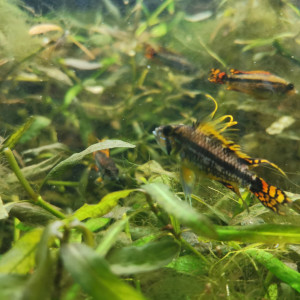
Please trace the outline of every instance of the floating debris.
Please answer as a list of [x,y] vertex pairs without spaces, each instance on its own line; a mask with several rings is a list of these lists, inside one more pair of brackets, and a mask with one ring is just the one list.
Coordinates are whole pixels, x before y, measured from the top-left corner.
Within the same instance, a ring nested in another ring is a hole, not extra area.
[[282,133],[282,131],[292,125],[295,121],[295,120],[293,117],[289,116],[283,116],[281,117],[270,125],[266,130],[267,133],[271,135],[276,135]]

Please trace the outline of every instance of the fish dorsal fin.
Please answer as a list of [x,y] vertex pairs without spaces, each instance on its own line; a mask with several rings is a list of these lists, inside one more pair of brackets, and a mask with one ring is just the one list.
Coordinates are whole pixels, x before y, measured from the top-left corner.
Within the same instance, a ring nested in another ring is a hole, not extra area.
[[[215,139],[219,140],[224,147],[229,149],[234,152],[242,159],[246,159],[250,158],[248,155],[242,152],[240,146],[234,142],[226,138],[222,133],[223,132],[230,127],[231,127],[237,124],[238,123],[232,119],[234,118],[230,115],[226,115],[214,120],[207,121],[205,122],[201,122],[199,121],[194,124],[194,129],[205,135],[209,136],[213,136]],[[230,121],[226,122],[222,122],[227,119]]]
[[[209,94],[205,94],[206,98],[210,100],[214,103],[214,108],[211,114],[209,115],[208,120],[202,121],[198,121],[193,124],[194,129],[208,136],[212,136],[221,142],[224,147],[229,149],[234,152],[242,159],[246,159],[250,157],[241,151],[239,145],[228,139],[221,133],[225,132],[228,128],[237,124],[232,115],[225,115],[218,118],[214,119],[215,114],[218,108],[218,104],[216,100]],[[223,121],[228,120],[225,122]]]

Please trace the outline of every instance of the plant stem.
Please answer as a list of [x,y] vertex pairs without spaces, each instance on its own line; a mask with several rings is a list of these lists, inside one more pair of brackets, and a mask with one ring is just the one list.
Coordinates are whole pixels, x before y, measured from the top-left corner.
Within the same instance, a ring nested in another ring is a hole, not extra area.
[[184,239],[182,238],[179,239],[179,240],[185,248],[191,251],[205,262],[208,263],[208,260],[199,252]]
[[51,180],[47,181],[47,184],[50,185],[52,185],[67,186],[72,187],[78,187],[79,183],[78,185],[78,182],[66,181],[62,181]]
[[38,205],[54,215],[55,216],[61,219],[65,219],[66,217],[63,213],[59,211],[50,204],[44,200],[43,199],[39,194],[38,197],[37,202],[34,202]]
[[14,219],[14,243],[15,243],[19,240],[20,236],[20,231],[17,227],[17,226],[20,222],[19,219],[15,218]]
[[36,201],[37,203],[38,196],[31,187],[26,179],[22,173],[14,156],[10,148],[5,148],[4,151],[4,153],[8,161],[11,168],[15,174],[26,191],[35,203]]
[[10,148],[5,148],[4,151],[3,151],[6,157],[11,168],[17,177],[19,181],[31,198],[32,200],[31,202],[35,204],[40,206],[55,216],[61,219],[65,219],[66,217],[64,214],[57,210],[51,205],[42,199],[42,197],[33,190],[29,183],[24,176]]

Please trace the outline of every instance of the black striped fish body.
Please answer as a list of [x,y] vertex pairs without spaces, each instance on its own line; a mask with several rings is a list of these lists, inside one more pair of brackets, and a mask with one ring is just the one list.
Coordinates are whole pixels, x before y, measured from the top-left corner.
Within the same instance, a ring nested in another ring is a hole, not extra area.
[[266,160],[260,159],[253,159],[241,152],[239,146],[228,140],[224,137],[216,127],[217,122],[196,124],[194,126],[180,125],[170,125],[158,127],[154,132],[158,143],[162,145],[166,149],[168,154],[175,152],[179,153],[181,160],[181,179],[186,196],[190,201],[192,188],[195,183],[196,174],[204,174],[214,180],[218,181],[233,191],[240,196],[239,190],[239,186],[247,188],[256,195],[262,204],[276,212],[279,212],[280,204],[291,202],[283,191],[273,186],[269,185],[262,179],[257,176],[250,170],[250,166],[255,166],[263,163],[267,163],[280,170],[277,166]]

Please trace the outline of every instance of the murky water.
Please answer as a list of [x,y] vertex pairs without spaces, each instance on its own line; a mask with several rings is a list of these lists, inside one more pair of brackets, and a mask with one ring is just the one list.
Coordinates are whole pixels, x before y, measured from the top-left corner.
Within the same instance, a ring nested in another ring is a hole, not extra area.
[[[298,199],[300,180],[300,34],[300,1],[278,0],[207,1],[145,0],[134,1],[116,0],[15,1],[1,0],[0,8],[0,135],[4,140],[34,116],[32,123],[18,139],[14,148],[15,157],[31,183],[39,187],[45,198],[51,199],[52,203],[66,210],[74,211],[86,203],[96,203],[109,192],[138,187],[146,181],[156,180],[158,173],[175,191],[182,192],[178,177],[178,159],[167,156],[157,144],[152,133],[156,127],[169,124],[192,124],[198,121],[207,121],[215,106],[210,96],[216,100],[218,107],[215,116],[231,115],[237,123],[221,134],[240,145],[242,150],[253,158],[264,158],[276,164],[286,173],[286,177],[273,167],[261,165],[254,172],[287,192],[293,200]],[[43,180],[60,159],[85,149],[99,140],[116,139],[134,144],[135,149],[113,148],[107,156],[112,160],[104,162],[112,171],[102,170],[91,155],[42,185]],[[0,192],[3,202],[26,198],[26,193],[18,186],[16,178],[9,176],[8,165],[2,164],[0,173]],[[220,196],[211,189],[224,192],[223,186],[203,180],[194,195],[209,196],[213,203]],[[215,78],[209,81],[211,69],[219,69]]]

